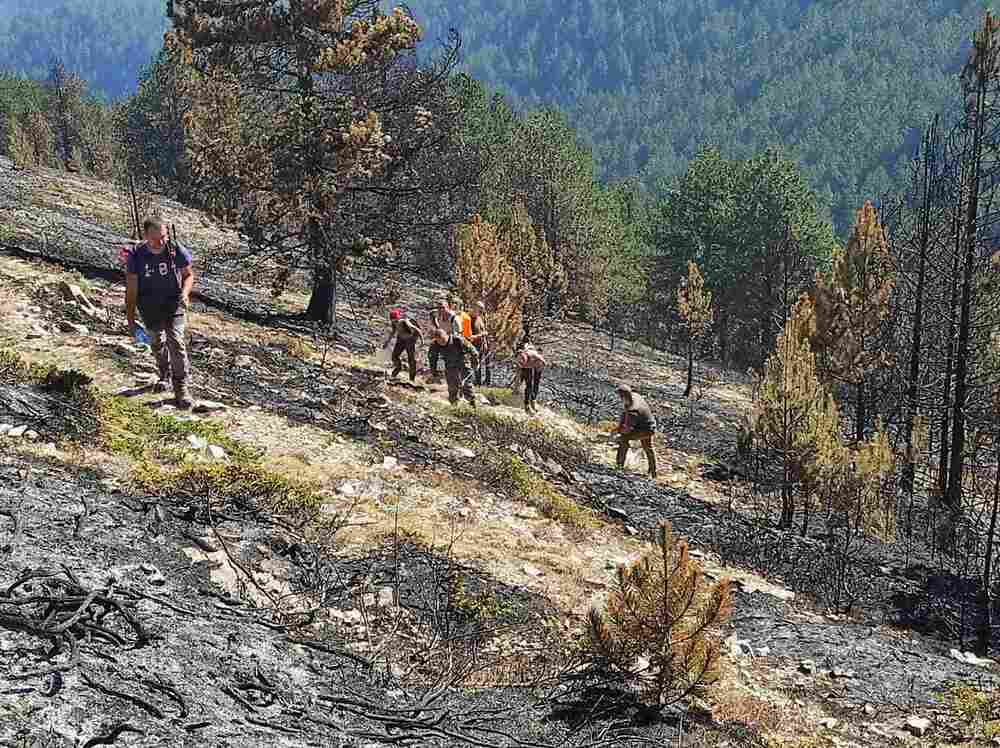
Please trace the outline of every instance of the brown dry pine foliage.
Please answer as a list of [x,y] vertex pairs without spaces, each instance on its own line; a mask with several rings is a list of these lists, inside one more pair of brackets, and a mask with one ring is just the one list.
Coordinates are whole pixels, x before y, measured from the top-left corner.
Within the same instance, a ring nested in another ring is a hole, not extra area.
[[375,0],[305,0],[301,2],[207,3],[196,0],[172,0],[174,30],[166,40],[199,75],[191,108],[183,117],[189,145],[191,172],[216,215],[236,225],[252,246],[311,269],[324,294],[310,312],[331,320],[336,276],[346,272],[353,257],[375,251],[370,236],[344,236],[336,209],[351,188],[384,172],[391,156],[372,77],[416,45],[422,33],[411,15],[397,8],[386,15]]
[[695,261],[688,261],[688,277],[683,280],[677,291],[677,306],[687,340],[687,382],[685,396],[690,395],[693,386],[694,354],[697,340],[711,328],[714,316],[712,305],[712,293],[705,286],[704,279]]
[[508,260],[525,285],[525,298],[523,306],[524,329],[530,332],[536,323],[546,316],[549,299],[561,297],[567,290],[566,273],[555,252],[546,239],[544,231],[533,224],[530,215],[521,201],[517,201],[499,225]]
[[485,221],[477,214],[467,223],[459,228],[456,239],[458,253],[456,285],[458,293],[469,307],[480,301],[485,304],[489,321],[489,333],[492,350],[496,353],[505,354],[511,351],[522,326],[522,309],[525,299],[525,285],[508,260],[508,248],[497,227]]
[[719,678],[721,628],[731,612],[731,599],[728,580],[723,579],[707,587],[699,564],[690,558],[687,542],[674,536],[668,522],[660,523],[654,549],[636,562],[618,567],[617,586],[609,595],[604,612],[594,608],[589,614],[586,636],[588,654],[599,668],[636,686],[649,704],[662,705],[673,703],[689,695],[702,693]]
[[820,356],[821,372],[824,378],[852,385],[857,389],[856,410],[856,439],[863,439],[866,416],[864,387],[867,376],[886,362],[886,349],[880,334],[889,310],[889,302],[895,280],[886,237],[875,210],[869,201],[857,213],[851,235],[845,248],[834,250],[832,269],[828,275],[818,274],[814,293],[816,328],[813,344]]

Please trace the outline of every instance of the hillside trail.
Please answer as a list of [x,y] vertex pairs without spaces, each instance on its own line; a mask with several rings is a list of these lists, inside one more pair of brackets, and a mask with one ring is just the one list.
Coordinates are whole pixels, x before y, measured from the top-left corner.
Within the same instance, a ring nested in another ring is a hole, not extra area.
[[[544,406],[541,420],[500,402],[482,408],[519,423],[538,421],[589,448],[593,458],[557,484],[573,497],[603,513],[605,518],[594,528],[568,527],[541,514],[536,507],[484,487],[470,467],[495,444],[477,443],[466,419],[450,408],[440,385],[416,389],[387,383],[385,369],[364,353],[348,350],[316,351],[283,331],[249,323],[195,305],[190,326],[197,395],[219,398],[227,408],[203,417],[219,422],[230,436],[266,451],[265,464],[285,474],[316,479],[333,508],[351,510],[351,523],[338,538],[338,555],[359,557],[395,528],[425,539],[505,585],[542,595],[560,610],[567,628],[577,626],[591,604],[599,603],[612,582],[615,566],[641,555],[658,520],[669,519],[681,535],[688,535],[709,576],[733,578],[737,599],[730,645],[742,683],[772,696],[823,705],[822,713],[860,722],[869,733],[898,737],[908,716],[940,712],[944,685],[951,680],[993,679],[993,673],[950,656],[946,645],[875,621],[823,615],[783,586],[780,569],[741,569],[721,564],[716,539],[727,521],[717,504],[693,495],[667,478],[658,482],[612,470],[608,444],[598,444],[595,430]],[[3,341],[33,360],[83,369],[106,391],[126,393],[160,412],[172,412],[163,399],[136,391],[151,363],[109,324],[102,334],[68,327],[64,306],[53,300],[58,279],[81,281],[71,274],[39,274],[36,264],[0,256],[0,281],[13,292],[0,300]],[[121,285],[93,281],[86,291],[105,309],[121,308]],[[337,419],[325,406],[348,399],[363,405],[364,418]],[[78,460],[114,474],[115,462],[97,451]],[[222,587],[233,582],[221,573],[212,576]],[[198,548],[184,547],[189,558],[197,558]],[[544,466],[538,471],[556,480]]]

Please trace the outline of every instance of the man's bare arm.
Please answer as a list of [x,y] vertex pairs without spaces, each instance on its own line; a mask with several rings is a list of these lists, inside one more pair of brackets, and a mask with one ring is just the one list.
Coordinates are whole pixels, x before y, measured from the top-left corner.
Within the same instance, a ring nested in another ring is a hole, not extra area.
[[126,288],[126,316],[130,332],[135,330],[136,309],[138,293],[138,278],[137,274],[127,272],[126,277],[127,281]]
[[183,268],[181,271],[182,286],[181,291],[181,298],[184,305],[187,306],[190,304],[190,297],[193,287],[195,278],[193,270],[190,265]]

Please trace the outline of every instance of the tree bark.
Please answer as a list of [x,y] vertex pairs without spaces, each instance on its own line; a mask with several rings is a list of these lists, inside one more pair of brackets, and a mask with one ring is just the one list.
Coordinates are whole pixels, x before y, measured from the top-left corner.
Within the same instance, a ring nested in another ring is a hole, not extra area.
[[855,426],[855,439],[858,444],[864,440],[867,417],[865,394],[865,381],[862,377],[858,382],[856,387],[857,391],[856,413]]
[[976,107],[976,118],[972,152],[971,172],[969,178],[968,208],[964,227],[964,264],[960,318],[956,351],[955,388],[952,421],[952,439],[946,503],[954,509],[961,505],[963,478],[965,439],[965,409],[968,392],[968,375],[971,334],[971,315],[973,272],[978,232],[978,215],[983,132],[985,115],[987,77],[982,73],[978,79]]
[[336,291],[336,277],[332,268],[322,268],[314,271],[312,294],[305,315],[307,319],[327,325],[333,325],[335,321]]
[[958,285],[957,277],[960,263],[961,230],[960,207],[956,207],[953,223],[955,241],[948,312],[948,331],[946,341],[946,358],[943,379],[941,403],[940,434],[938,474],[938,491],[942,501],[946,501],[948,486],[951,415],[951,393],[954,369],[955,341],[955,331],[954,314],[957,303]]
[[915,457],[913,453],[913,439],[914,425],[918,412],[920,357],[922,351],[923,307],[926,278],[926,264],[929,242],[931,201],[930,192],[931,181],[934,170],[934,164],[937,130],[937,118],[935,118],[930,130],[925,137],[924,152],[920,238],[914,311],[907,390],[907,411],[904,426],[904,436],[906,460],[901,477],[901,486],[905,493],[911,497],[911,506],[915,475]]
[[692,337],[688,340],[687,373],[686,388],[684,392],[684,397],[689,397],[693,388],[694,347],[694,338]]
[[978,654],[984,657],[988,656],[992,630],[992,568],[994,549],[994,543],[998,514],[1000,507],[1000,454],[998,454],[998,463],[995,469],[992,512],[988,534],[986,540],[986,549],[982,582],[983,619],[978,632],[977,643]]

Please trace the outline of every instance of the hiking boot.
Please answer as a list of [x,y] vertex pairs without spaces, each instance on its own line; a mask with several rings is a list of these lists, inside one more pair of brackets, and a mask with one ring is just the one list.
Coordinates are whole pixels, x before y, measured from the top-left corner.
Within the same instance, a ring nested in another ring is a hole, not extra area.
[[175,404],[178,409],[185,410],[190,409],[193,405],[189,389],[186,383],[175,383],[174,388],[175,400]]
[[172,383],[170,379],[160,379],[153,385],[153,392],[158,394],[166,392],[170,390],[172,386]]

